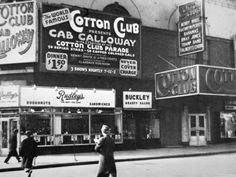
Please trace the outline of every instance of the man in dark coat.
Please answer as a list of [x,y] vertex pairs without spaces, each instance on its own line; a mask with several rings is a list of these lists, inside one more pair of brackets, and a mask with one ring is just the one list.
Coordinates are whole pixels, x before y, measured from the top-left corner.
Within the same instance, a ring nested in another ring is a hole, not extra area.
[[111,137],[110,136],[110,129],[107,125],[103,125],[101,129],[101,131],[103,135],[99,140],[95,140],[96,144],[95,147],[95,151],[99,153],[100,153],[99,166],[97,177],[109,177],[110,174],[112,177],[116,177],[117,175],[115,162],[114,157],[115,143],[113,138]]
[[20,161],[21,163],[20,158],[17,151],[17,139],[18,129],[14,129],[13,132],[13,133],[10,138],[9,143],[10,147],[9,145],[9,152],[5,160],[4,159],[4,163],[8,164],[9,159],[13,156],[15,156],[19,163]]
[[22,156],[22,166],[25,170],[26,173],[28,173],[28,177],[30,177],[32,172],[33,162],[34,158],[37,157],[38,154],[37,149],[37,142],[33,139],[32,135],[33,134],[29,131],[26,132],[27,138],[23,140],[21,145],[20,152],[20,156]]

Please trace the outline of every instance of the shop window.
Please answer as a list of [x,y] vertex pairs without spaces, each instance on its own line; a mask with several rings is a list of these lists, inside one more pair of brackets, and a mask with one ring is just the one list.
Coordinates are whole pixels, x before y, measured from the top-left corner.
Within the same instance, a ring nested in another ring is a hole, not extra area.
[[62,116],[61,125],[62,136],[61,139],[61,144],[84,144],[89,143],[89,117],[88,115],[70,114],[66,114]]
[[40,146],[50,145],[55,146],[61,145],[86,144],[90,144],[94,143],[94,138],[98,138],[101,137],[101,128],[104,123],[111,127],[111,134],[116,142],[122,142],[122,114],[120,110],[114,112],[114,110],[98,109],[91,110],[85,109],[70,108],[58,109],[54,109],[50,110],[39,108],[30,109],[26,109],[22,109],[20,121],[21,140],[25,139],[25,132],[28,130],[32,131],[34,138]]
[[226,112],[221,112],[220,117],[221,122],[220,125],[221,138],[236,138],[236,114],[235,112],[231,112],[225,113]]
[[159,135],[159,119],[153,119],[146,117],[142,118],[144,119],[138,119],[137,126],[137,139],[141,140],[152,139],[156,139],[160,138]]
[[159,139],[160,137],[160,125],[159,120],[156,114],[154,113],[140,112],[138,113],[126,112],[124,113],[123,126],[123,134],[124,140],[130,140],[135,139],[139,140],[154,139]]
[[22,136],[21,137],[23,140],[25,137],[25,132],[27,131],[31,131],[33,134],[35,139],[38,143],[40,145],[48,145],[52,144],[51,131],[51,124],[52,124],[51,120],[50,115],[46,114],[28,114],[30,115],[25,115],[21,117],[20,122],[21,127],[20,130]]
[[134,140],[136,135],[136,131],[135,120],[133,117],[133,114],[131,113],[124,113],[123,126],[123,134],[124,140]]

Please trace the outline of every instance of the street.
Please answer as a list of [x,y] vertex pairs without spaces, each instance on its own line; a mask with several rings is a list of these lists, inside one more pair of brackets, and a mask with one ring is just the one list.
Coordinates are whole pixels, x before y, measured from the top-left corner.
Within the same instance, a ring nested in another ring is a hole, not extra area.
[[[132,161],[122,162],[116,163],[117,165],[118,177],[236,177],[236,170],[235,166],[236,160],[236,153],[232,154],[225,154],[210,156],[203,156],[183,158],[158,159],[156,160]],[[75,166],[54,168],[40,169],[35,169],[31,177],[92,177],[96,176],[97,169],[98,165],[82,165],[80,166]],[[14,171],[12,172],[4,172],[0,173],[0,177],[22,177],[26,176],[23,171]]]

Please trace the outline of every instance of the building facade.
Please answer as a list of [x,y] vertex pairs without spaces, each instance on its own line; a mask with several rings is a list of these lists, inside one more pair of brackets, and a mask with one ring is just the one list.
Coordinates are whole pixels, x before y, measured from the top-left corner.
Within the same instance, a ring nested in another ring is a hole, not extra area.
[[[235,88],[235,47],[234,43],[236,3],[229,1],[224,2],[209,0],[204,0],[204,11],[205,47],[203,51],[181,56],[179,54],[178,38],[179,6],[193,1],[168,1],[162,2],[150,1],[144,4],[141,0],[131,1],[81,1],[35,1],[1,2],[1,9],[2,22],[1,36],[5,38],[0,43],[1,64],[0,77],[0,132],[1,136],[0,143],[1,154],[7,154],[9,136],[14,128],[20,128],[19,140],[23,139],[26,130],[31,130],[39,144],[41,153],[61,153],[77,151],[93,151],[94,139],[100,136],[99,131],[102,124],[109,124],[112,129],[112,136],[116,139],[117,149],[156,148],[160,147],[190,145],[198,146],[235,140],[235,94],[232,88]],[[216,19],[215,12],[220,13],[221,20]],[[222,26],[228,26],[222,30]]]

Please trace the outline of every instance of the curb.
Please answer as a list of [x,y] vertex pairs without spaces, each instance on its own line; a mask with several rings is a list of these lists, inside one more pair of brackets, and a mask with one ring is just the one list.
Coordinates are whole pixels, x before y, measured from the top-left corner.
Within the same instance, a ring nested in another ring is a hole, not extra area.
[[[165,156],[149,157],[131,158],[121,159],[117,159],[114,161],[119,162],[135,161],[148,160],[160,159],[177,158],[183,158],[201,156],[207,156],[221,154],[225,154],[236,153],[236,150],[232,150],[232,151],[213,152],[208,152],[189,154],[184,154]],[[79,162],[63,163],[54,164],[40,165],[34,167],[34,169],[55,168],[58,167],[77,166],[80,165],[87,165],[98,164],[98,161],[87,161],[83,162]],[[13,168],[8,168],[0,169],[0,173],[1,172],[17,171],[24,170],[20,167],[11,167]]]

